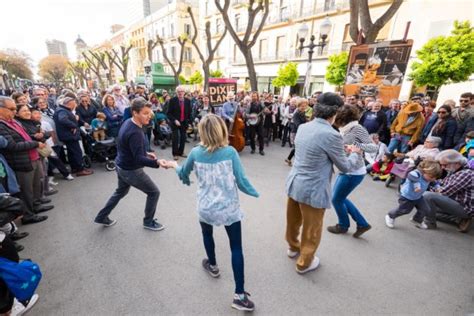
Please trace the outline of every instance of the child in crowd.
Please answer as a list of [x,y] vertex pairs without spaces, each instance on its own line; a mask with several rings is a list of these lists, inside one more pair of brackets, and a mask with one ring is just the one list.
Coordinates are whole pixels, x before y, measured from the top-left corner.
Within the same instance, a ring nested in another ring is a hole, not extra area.
[[394,164],[394,155],[389,153],[385,153],[382,157],[382,159],[376,162],[372,165],[372,169],[370,173],[374,181],[380,181],[378,180],[385,181],[389,176]]
[[366,164],[368,167],[368,171],[372,170],[372,165],[378,161],[380,161],[383,157],[385,153],[388,153],[388,148],[386,144],[382,142],[380,142],[379,135],[375,133],[374,133],[370,135],[375,145],[377,145],[377,151],[373,153],[364,153],[364,157],[366,162]]
[[98,112],[95,119],[92,120],[91,125],[94,140],[99,141],[105,140],[106,138],[106,133],[107,127],[106,116],[103,112]]
[[239,203],[238,189],[251,196],[258,197],[258,193],[246,178],[238,153],[233,147],[228,146],[228,132],[224,120],[215,114],[208,114],[200,121],[198,128],[201,140],[200,144],[192,149],[186,161],[180,166],[174,161],[167,162],[168,166],[175,168],[179,177],[184,184],[190,185],[189,175],[194,168],[198,181],[198,193],[197,191],[199,217],[207,258],[202,261],[202,266],[212,277],[217,278],[220,274],[215,255],[213,233],[213,226],[224,225],[229,238],[232,257],[232,266],[235,283],[235,292],[232,307],[238,310],[247,311],[254,311],[254,303],[248,299],[248,294],[244,289],[244,259],[242,250],[241,231],[241,221],[243,216]]
[[167,115],[160,111],[159,111],[155,113],[154,118],[154,128],[153,132],[154,136],[154,143],[156,146],[160,146],[160,140],[164,141],[161,145],[161,149],[165,149],[167,145],[171,144],[171,139],[172,131],[168,123]]
[[466,134],[465,141],[455,148],[462,154],[467,157],[468,155],[467,145],[473,140],[474,140],[474,131],[471,131]]
[[466,150],[468,158],[468,164],[471,169],[474,169],[474,139],[468,142],[466,146]]
[[409,173],[405,182],[401,185],[399,201],[399,206],[395,209],[389,212],[385,217],[386,226],[390,228],[394,228],[395,219],[400,216],[408,214],[416,207],[417,211],[415,215],[410,220],[415,223],[417,227],[424,229],[429,229],[436,228],[436,226],[432,224],[427,224],[423,219],[430,210],[429,206],[423,198],[423,194],[428,188],[431,183],[436,181],[442,174],[442,170],[440,164],[433,160],[423,160],[418,166],[417,168]]

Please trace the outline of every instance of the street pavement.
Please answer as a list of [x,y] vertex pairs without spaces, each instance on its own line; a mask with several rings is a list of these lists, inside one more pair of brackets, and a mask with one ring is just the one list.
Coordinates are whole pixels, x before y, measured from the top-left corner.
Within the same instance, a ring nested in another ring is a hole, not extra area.
[[[397,204],[396,189],[389,189],[367,177],[351,197],[374,228],[357,240],[350,235],[333,235],[324,230],[321,244],[317,254],[321,259],[321,266],[315,271],[303,276],[295,273],[295,262],[286,256],[287,245],[284,239],[286,199],[284,185],[290,168],[282,162],[290,150],[273,143],[266,150],[266,156],[250,155],[247,147],[241,156],[248,178],[261,194],[258,199],[241,194],[241,204],[245,214],[243,222],[243,244],[245,260],[246,287],[256,305],[255,314],[268,315],[464,315],[474,312],[474,233],[461,234],[451,225],[440,223],[438,230],[424,231],[412,226],[407,215],[396,220],[396,229],[390,230],[384,225],[384,214]],[[134,189],[121,202],[110,216],[119,221],[114,227],[104,228],[92,221],[116,186],[116,173],[105,171],[103,164],[94,164],[94,176],[78,178],[71,182],[58,179],[60,193],[53,196],[55,206],[46,222],[22,227],[22,231],[29,231],[31,236],[21,242],[26,248],[21,254],[21,258],[30,258],[41,264],[43,279],[38,290],[40,300],[30,315],[237,315],[242,313],[230,308],[234,288],[227,235],[222,227],[215,229],[217,260],[221,270],[221,277],[213,280],[200,266],[205,255],[196,210],[196,182],[189,187],[181,184],[173,170],[147,169],[147,173],[154,179],[161,191],[156,218],[167,227],[164,231],[154,232],[141,228],[146,195]],[[335,212],[331,209],[326,211],[324,227],[337,223]],[[170,150],[156,150],[159,157],[171,158]],[[187,144],[187,152],[193,144]]]

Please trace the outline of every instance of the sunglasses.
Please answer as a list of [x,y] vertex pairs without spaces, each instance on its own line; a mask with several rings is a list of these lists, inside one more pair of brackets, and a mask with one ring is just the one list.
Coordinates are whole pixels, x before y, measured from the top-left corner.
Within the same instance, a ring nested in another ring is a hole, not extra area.
[[466,102],[466,103],[470,101],[471,100],[465,99],[460,99],[459,102]]

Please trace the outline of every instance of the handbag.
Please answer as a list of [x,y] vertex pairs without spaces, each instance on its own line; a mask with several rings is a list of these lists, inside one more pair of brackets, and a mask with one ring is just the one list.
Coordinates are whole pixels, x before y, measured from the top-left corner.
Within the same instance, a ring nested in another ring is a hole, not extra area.
[[21,301],[29,300],[34,294],[42,277],[42,274],[38,264],[32,261],[26,260],[19,263],[0,257],[0,276],[3,280],[14,297]]
[[38,152],[42,157],[46,158],[50,156],[51,156],[52,152],[53,152],[52,148],[48,145],[46,143],[46,146],[42,148],[37,148]]
[[403,163],[398,163],[394,164],[392,168],[390,173],[394,175],[400,177],[398,178],[404,179],[408,176],[407,175],[411,170],[410,163],[408,162],[401,162]]

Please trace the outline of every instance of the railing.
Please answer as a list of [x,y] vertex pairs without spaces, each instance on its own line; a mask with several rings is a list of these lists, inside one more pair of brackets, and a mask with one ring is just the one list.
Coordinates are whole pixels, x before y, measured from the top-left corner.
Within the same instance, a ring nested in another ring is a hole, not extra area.
[[[291,60],[307,60],[308,56],[307,49],[304,50],[300,53],[299,49],[293,50],[288,51],[278,52],[275,54],[269,54],[253,56],[254,63],[262,63],[266,62],[270,63],[277,62],[281,62]],[[322,57],[326,56],[333,53],[340,51],[338,50],[329,50],[327,44],[322,51],[317,47],[314,52],[313,58]],[[233,64],[245,64],[245,60],[243,56],[239,55],[240,56],[229,58],[229,62]]]

